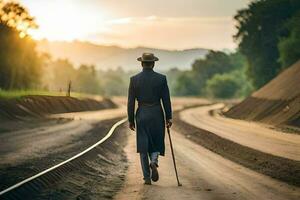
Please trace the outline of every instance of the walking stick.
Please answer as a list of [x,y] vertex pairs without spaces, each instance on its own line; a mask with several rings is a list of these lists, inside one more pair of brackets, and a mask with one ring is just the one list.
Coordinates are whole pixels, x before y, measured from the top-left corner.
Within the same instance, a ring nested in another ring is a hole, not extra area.
[[178,186],[182,186],[182,185],[179,181],[177,170],[176,166],[175,157],[174,153],[173,148],[171,137],[169,126],[168,128],[167,126],[167,130],[169,138],[171,150],[173,161],[175,172],[178,185]]

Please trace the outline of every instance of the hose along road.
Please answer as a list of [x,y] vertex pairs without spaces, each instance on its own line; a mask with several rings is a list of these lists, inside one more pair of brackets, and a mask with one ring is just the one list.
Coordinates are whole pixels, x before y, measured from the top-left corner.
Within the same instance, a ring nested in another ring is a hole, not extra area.
[[[44,179],[38,181],[38,187],[35,184],[24,192],[17,192],[17,196],[13,195],[13,199],[37,199],[44,198],[65,199],[64,193],[69,192],[75,195],[68,195],[69,199],[80,197],[83,190],[92,191],[85,195],[91,196],[95,193],[86,185],[96,182],[102,192],[98,193],[98,197],[107,196],[108,190],[104,189],[106,184],[110,184],[116,180],[105,181],[105,178],[113,173],[120,176],[124,172],[117,173],[115,167],[110,164],[114,162],[118,163],[123,162],[122,152],[123,146],[122,137],[126,138],[126,135],[113,135],[109,138],[106,136],[115,123],[124,118],[124,109],[120,108],[96,111],[62,114],[43,121],[33,120],[32,123],[36,123],[36,127],[32,128],[26,128],[16,131],[0,133],[0,139],[1,143],[0,154],[1,158],[0,163],[1,193],[11,186],[47,170],[79,154],[99,141],[105,138],[104,144],[95,147],[84,155],[77,158],[65,167],[49,175],[43,175]],[[90,178],[86,180],[82,179],[78,182],[78,177],[83,177],[87,178],[87,174]],[[125,165],[119,164],[123,171],[125,170]],[[120,153],[117,156],[110,158],[112,154]],[[120,127],[115,132],[120,133]],[[73,180],[67,178],[73,176]],[[110,189],[109,193],[113,194]],[[34,189],[39,188],[38,191]],[[114,186],[113,189],[118,187]]]

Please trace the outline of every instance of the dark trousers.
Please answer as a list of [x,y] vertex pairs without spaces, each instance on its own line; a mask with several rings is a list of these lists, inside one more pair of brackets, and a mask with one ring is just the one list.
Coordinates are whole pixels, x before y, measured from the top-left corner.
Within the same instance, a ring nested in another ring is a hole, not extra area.
[[153,152],[151,153],[140,153],[140,158],[143,174],[144,180],[150,180],[151,174],[150,172],[149,159],[151,163],[155,163],[158,167],[158,159],[160,152]]

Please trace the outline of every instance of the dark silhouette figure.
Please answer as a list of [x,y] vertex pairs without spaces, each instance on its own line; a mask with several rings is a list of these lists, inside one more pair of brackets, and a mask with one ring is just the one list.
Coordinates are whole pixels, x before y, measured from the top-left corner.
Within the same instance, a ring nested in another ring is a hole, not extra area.
[[[144,53],[142,57],[138,58],[142,65],[143,71],[130,78],[130,82],[128,96],[128,117],[130,129],[135,130],[135,121],[136,123],[137,151],[140,155],[141,162],[145,184],[151,184],[151,179],[156,182],[159,178],[158,173],[158,155],[164,156],[165,150],[164,138],[165,136],[165,123],[169,128],[172,124],[171,120],[172,118],[172,114],[169,90],[167,82],[166,76],[156,72],[153,69],[155,62],[159,59],[150,53]],[[138,103],[138,107],[135,114],[135,99]],[[162,104],[165,112],[165,116],[162,108]],[[149,157],[150,159],[150,166],[149,163]]]

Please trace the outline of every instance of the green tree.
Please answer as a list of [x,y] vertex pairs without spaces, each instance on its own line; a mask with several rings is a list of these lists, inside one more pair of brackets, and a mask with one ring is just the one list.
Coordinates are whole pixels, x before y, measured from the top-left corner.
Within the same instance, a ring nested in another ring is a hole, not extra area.
[[109,70],[105,72],[102,72],[99,77],[101,78],[101,82],[103,86],[103,90],[105,95],[107,96],[111,96],[115,95],[118,96],[123,95],[127,95],[127,93],[128,81],[125,80],[129,80],[122,68],[118,67],[120,68],[118,68],[114,70]]
[[[238,90],[236,92],[235,96],[238,97],[246,97],[250,95],[253,91],[254,90],[252,85],[250,81],[248,79],[246,75],[246,68],[244,67],[233,71],[229,73],[228,74],[229,76],[233,77],[238,85]],[[223,74],[226,75],[228,75],[227,74]]]
[[210,51],[205,58],[195,60],[190,71],[180,72],[176,72],[176,83],[172,85],[174,85],[174,90],[172,87],[173,94],[181,96],[186,95],[193,96],[200,95],[205,96],[206,90],[206,86],[207,80],[211,79],[215,74],[224,74],[243,67],[245,62],[245,58],[239,53],[227,54],[223,52],[219,51]]
[[278,45],[280,38],[288,36],[288,31],[285,25],[286,21],[290,19],[300,8],[300,0],[255,0],[249,4],[248,8],[240,10],[234,17],[237,23],[237,33],[234,37],[239,43],[239,49],[247,57],[248,69],[247,74],[252,81],[254,86],[257,88],[261,87],[277,75],[281,71],[281,66],[279,62],[279,54]]
[[224,73],[232,70],[233,66],[229,56],[225,53],[220,51],[211,51],[206,55],[205,59],[199,59],[194,62],[192,66],[192,70],[203,78],[207,79],[211,78],[214,74],[219,73]]
[[281,39],[278,45],[279,50],[280,54],[280,58],[279,60],[282,65],[283,68],[289,67],[300,59],[300,47],[299,49],[300,43],[300,12],[298,12],[293,18],[289,20],[286,26],[289,31],[289,35],[286,37],[281,38]]
[[215,98],[233,98],[239,89],[239,85],[235,77],[230,74],[215,74],[211,79],[207,81],[206,88],[208,95]]
[[32,28],[36,28],[34,20],[29,14],[26,9],[17,3],[5,3],[0,1],[0,74],[0,88],[5,89],[19,89],[34,88],[39,86],[41,73],[42,59],[35,50],[36,43],[27,35],[27,31]]
[[48,85],[51,90],[62,91],[67,91],[68,85],[71,80],[73,88],[74,89],[78,77],[77,73],[78,74],[73,65],[69,60],[65,59],[57,59],[59,60],[52,61],[48,64],[47,68],[50,68],[49,73],[50,74],[45,74],[45,76],[50,76]]
[[174,67],[176,68],[172,68],[164,73],[166,74],[166,75],[168,79],[168,84],[170,91],[171,95],[178,95],[176,94],[177,80],[180,75],[181,75],[182,71],[181,72],[178,68]]
[[86,93],[93,94],[100,94],[102,93],[102,89],[98,80],[95,68],[95,66],[91,65],[92,66],[85,65],[81,65],[77,71],[76,72],[76,77],[74,81],[73,82],[74,87],[75,85],[75,90]]
[[16,29],[19,33],[21,37],[24,37],[28,35],[28,31],[31,29],[35,29],[38,27],[34,19],[25,8],[18,3],[14,2],[9,2],[5,3],[4,1],[0,0],[0,23]]
[[243,69],[246,67],[247,63],[246,57],[242,54],[240,53],[242,52],[238,51],[233,53],[232,53],[228,55],[230,59],[230,61],[232,65],[232,71],[236,70]]
[[182,96],[196,96],[200,94],[199,84],[198,83],[192,71],[185,71],[181,73],[176,80],[175,89],[175,95]]
[[200,96],[205,94],[205,87],[206,81],[216,74],[220,74],[228,72],[234,70],[236,66],[232,63],[230,56],[223,52],[219,51],[210,51],[206,56],[204,59],[199,59],[194,62],[192,66],[192,77],[197,83],[198,88]]

